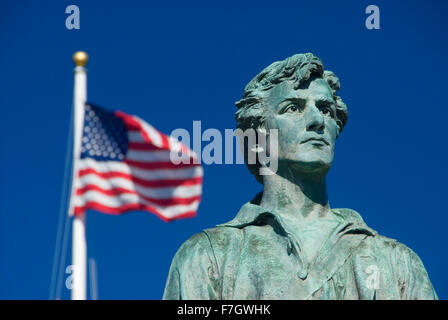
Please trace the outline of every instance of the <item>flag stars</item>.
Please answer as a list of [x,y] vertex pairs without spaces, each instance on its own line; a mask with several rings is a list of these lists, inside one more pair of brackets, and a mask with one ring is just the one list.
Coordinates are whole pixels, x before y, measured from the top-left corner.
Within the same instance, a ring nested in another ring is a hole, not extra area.
[[128,142],[127,137],[126,128],[121,118],[117,117],[114,113],[94,106],[87,105],[85,109],[85,117],[81,151],[81,158],[85,158],[87,157],[105,161],[124,161]]

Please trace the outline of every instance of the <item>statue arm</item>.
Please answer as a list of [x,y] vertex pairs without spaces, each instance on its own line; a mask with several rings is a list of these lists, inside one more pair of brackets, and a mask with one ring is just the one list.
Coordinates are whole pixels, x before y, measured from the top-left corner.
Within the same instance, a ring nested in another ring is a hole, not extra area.
[[210,242],[206,234],[203,232],[193,236],[182,245],[174,257],[170,268],[163,297],[164,300],[206,300],[219,299],[219,283],[218,268]]
[[399,251],[401,251],[400,257],[402,262],[402,266],[400,274],[400,278],[401,300],[438,300],[437,295],[431,283],[426,270],[421,260],[416,253],[409,248],[403,245],[399,245]]

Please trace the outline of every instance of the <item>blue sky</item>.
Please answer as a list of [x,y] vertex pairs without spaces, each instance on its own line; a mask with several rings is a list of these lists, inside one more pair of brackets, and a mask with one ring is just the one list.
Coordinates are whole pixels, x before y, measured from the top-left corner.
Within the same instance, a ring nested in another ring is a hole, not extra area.
[[[328,189],[331,207],[350,207],[358,211],[370,227],[409,246],[419,255],[440,298],[448,298],[446,231],[448,223],[446,200],[447,118],[446,77],[448,70],[446,59],[448,53],[446,17],[448,4],[442,1],[250,1],[47,1],[10,1],[0,2],[0,89],[0,103],[4,120],[0,128],[1,159],[0,178],[0,299],[48,299],[57,227],[73,89],[72,54],[78,50],[86,50],[90,56],[88,67],[88,100],[104,107],[138,115],[166,134],[179,127],[192,131],[193,120],[201,120],[203,130],[234,128],[234,102],[240,98],[247,82],[267,65],[296,53],[313,52],[322,59],[324,66],[338,75],[342,85],[340,94],[349,109],[349,121],[337,142],[335,163],[328,176]],[[98,266],[99,299],[161,299],[171,260],[179,246],[194,233],[232,219],[242,205],[262,189],[243,165],[205,165],[203,200],[196,218],[165,223],[152,214],[135,212],[122,216],[110,216],[91,211],[86,215],[89,256],[95,258]],[[364,8],[374,3],[380,8],[381,30],[366,30]],[[72,3],[80,7],[80,30],[65,29],[65,8]],[[63,289],[62,299],[70,298],[68,290]]]

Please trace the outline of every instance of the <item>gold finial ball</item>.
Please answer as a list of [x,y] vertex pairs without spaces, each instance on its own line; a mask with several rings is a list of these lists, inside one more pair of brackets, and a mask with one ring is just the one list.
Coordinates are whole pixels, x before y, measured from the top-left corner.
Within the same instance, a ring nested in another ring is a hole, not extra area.
[[83,67],[87,64],[88,60],[88,56],[86,52],[82,51],[77,51],[79,52],[74,53],[73,58],[73,60],[76,66],[79,66]]

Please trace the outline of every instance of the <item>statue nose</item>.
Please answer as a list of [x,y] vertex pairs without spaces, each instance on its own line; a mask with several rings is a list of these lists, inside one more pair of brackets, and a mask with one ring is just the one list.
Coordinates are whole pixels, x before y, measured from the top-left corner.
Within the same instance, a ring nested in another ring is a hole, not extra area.
[[324,129],[324,118],[322,114],[319,109],[316,106],[312,105],[314,106],[309,106],[308,111],[308,116],[307,114],[308,119],[307,124],[307,130],[310,131],[323,131]]

